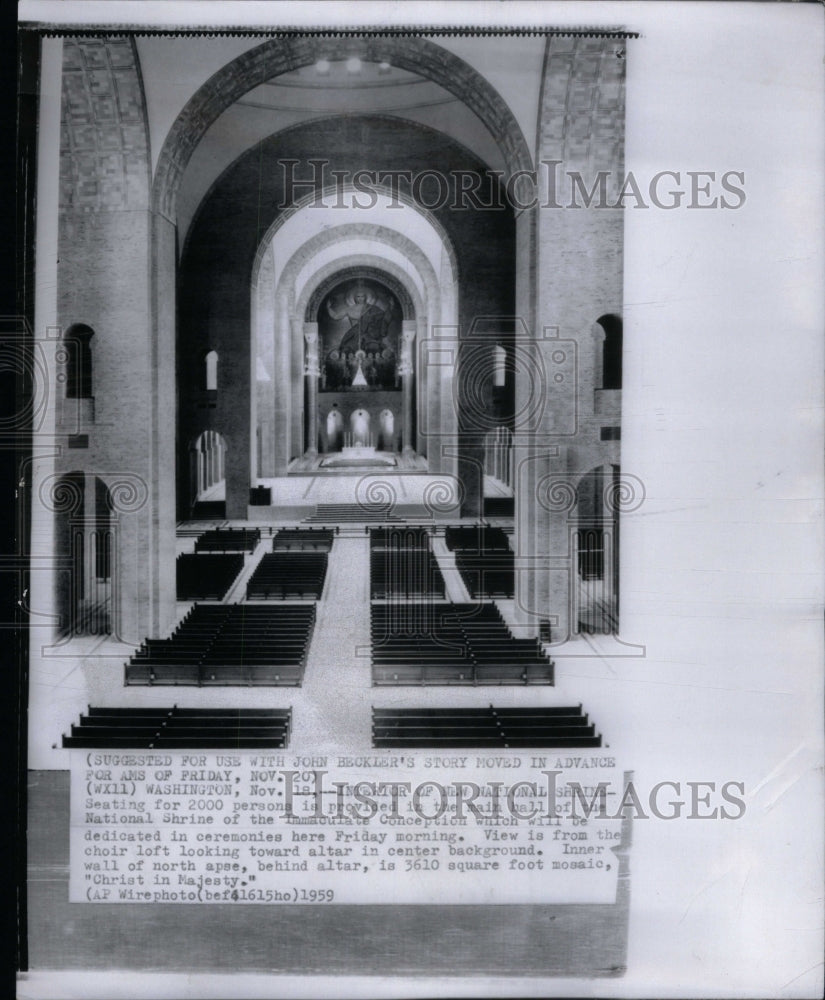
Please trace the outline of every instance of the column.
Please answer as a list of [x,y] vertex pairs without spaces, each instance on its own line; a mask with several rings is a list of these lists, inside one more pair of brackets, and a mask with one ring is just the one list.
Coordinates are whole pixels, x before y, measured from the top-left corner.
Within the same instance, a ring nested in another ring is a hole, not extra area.
[[[276,477],[286,475],[290,459],[297,452],[293,447],[293,409],[300,415],[298,400],[300,396],[300,388],[297,382],[293,390],[291,369],[294,343],[303,344],[303,329],[294,330],[288,298],[284,293],[276,300],[274,325],[271,334],[274,342],[272,359],[271,384],[269,391],[272,424],[269,430],[271,445],[268,452],[272,457],[271,470],[268,474]],[[296,350],[299,360],[301,351]]]
[[201,476],[201,469],[200,450],[189,445],[189,488],[187,496],[187,501],[190,507],[200,490]]
[[[29,699],[29,716],[31,720],[49,718],[53,693],[65,679],[65,661],[48,656],[48,650],[58,638],[56,627],[59,611],[69,612],[66,577],[71,570],[69,512],[58,512],[59,502],[48,502],[58,483],[55,460],[56,442],[56,396],[64,390],[57,382],[56,356],[61,334],[57,324],[58,240],[57,214],[59,203],[59,159],[63,39],[42,38],[41,47],[37,173],[35,260],[35,342],[43,367],[44,384],[35,384],[32,391],[44,400],[42,419],[34,429],[32,444],[31,489],[30,591],[28,598],[31,613],[29,634],[32,676]],[[54,754],[46,749],[39,730],[30,724],[29,766],[33,768],[54,768]],[[26,483],[21,474],[19,489]]]
[[414,433],[414,381],[413,346],[416,334],[416,325],[415,321],[404,320],[402,326],[402,335],[401,356],[398,371],[402,381],[403,454],[410,455],[415,454]]
[[[55,359],[62,334],[57,321],[58,228],[54,221],[58,218],[62,63],[63,39],[43,38],[41,44],[38,147],[37,163],[36,234],[34,246],[36,263],[35,284],[35,336],[48,384],[33,384],[33,392],[45,399],[42,421],[34,428],[31,488],[31,544],[32,566],[47,565],[54,560],[55,512],[40,500],[41,489],[48,491],[50,481],[55,482],[56,399],[66,391],[57,382],[57,363]],[[60,585],[58,579],[50,579],[51,573],[31,571],[30,606],[34,613],[30,632],[33,655],[41,647],[50,645],[56,637],[53,627],[56,588]]]
[[317,456],[318,427],[318,381],[320,373],[318,350],[318,323],[304,323],[304,337],[306,348],[304,373],[306,381],[305,406],[306,410],[307,444],[306,453],[311,456]]
[[528,531],[523,531],[517,540],[516,559],[516,599],[526,625],[530,626],[532,635],[538,633],[539,625],[549,622],[552,642],[563,642],[569,634],[571,591],[576,582],[576,572],[571,543],[570,518],[576,506],[575,477],[568,472],[566,449],[553,445],[537,449],[520,461],[518,481],[515,485],[523,526],[526,512],[524,508],[529,507]]

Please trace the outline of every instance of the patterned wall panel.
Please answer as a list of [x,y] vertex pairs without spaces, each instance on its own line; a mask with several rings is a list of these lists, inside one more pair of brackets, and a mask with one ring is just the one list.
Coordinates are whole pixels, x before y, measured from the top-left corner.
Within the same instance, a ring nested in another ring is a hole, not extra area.
[[134,41],[129,38],[103,39],[66,38],[64,42],[61,129],[60,189],[61,209],[87,211],[144,208],[148,205],[149,183],[149,150],[144,97]]
[[588,184],[592,184],[598,171],[609,171],[608,193],[611,197],[621,185],[620,179],[624,166],[625,77],[625,39],[612,37],[549,37],[543,90],[542,88],[537,159],[563,160],[561,170],[580,170]]

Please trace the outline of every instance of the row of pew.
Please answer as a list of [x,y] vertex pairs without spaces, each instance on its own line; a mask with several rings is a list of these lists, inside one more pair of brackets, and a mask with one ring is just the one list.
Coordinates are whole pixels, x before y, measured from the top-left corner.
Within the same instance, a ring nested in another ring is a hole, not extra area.
[[222,600],[244,567],[244,555],[240,553],[190,553],[179,555],[176,562],[177,601],[200,600]]
[[[473,708],[372,708],[372,745],[379,749],[601,748],[603,739],[580,705],[536,708],[497,708],[493,706]],[[288,747],[292,720],[291,708],[179,708],[176,704],[170,708],[132,707],[91,707],[61,740],[64,749],[282,749]]]
[[71,726],[71,733],[62,737],[63,748],[203,749],[281,749],[288,746],[291,727],[291,708],[218,709],[179,708],[175,705],[170,708],[131,707],[127,708],[89,707],[88,714],[80,716],[79,724]]
[[513,552],[479,555],[458,550],[455,554],[456,565],[469,594],[475,600],[494,597],[510,599],[514,597],[515,580],[514,569],[514,557]]
[[427,526],[398,525],[385,527],[368,527],[364,530],[369,532],[371,550],[404,547],[412,549],[428,548],[430,533]]
[[373,685],[448,684],[553,684],[554,665],[545,654],[538,639],[514,638],[495,604],[456,604],[425,602],[405,605],[371,603],[371,656]]
[[483,503],[483,511],[485,517],[494,518],[513,518],[515,513],[515,502],[513,496],[509,497],[485,497]]
[[273,538],[272,547],[273,551],[291,550],[329,552],[331,550],[336,532],[331,529],[321,528],[279,529]]
[[146,639],[124,668],[127,685],[301,685],[309,644],[315,623],[316,609],[314,604],[281,605],[236,604],[230,605],[195,604],[168,639]]
[[390,599],[445,598],[445,583],[437,561],[430,549],[429,534],[425,528],[398,527],[374,529],[370,534],[370,570],[371,596],[373,600]]
[[444,537],[447,548],[453,551],[462,550],[482,554],[504,552],[510,551],[508,536],[502,528],[485,525],[446,526]]
[[[260,529],[217,529],[202,534],[196,539],[195,552],[179,555],[176,564],[177,599],[181,601],[196,600],[223,600],[244,567],[244,553],[253,551],[260,541]],[[326,572],[326,558],[282,558],[276,559],[264,557],[263,564],[257,568],[247,588],[247,599],[256,600],[320,597]],[[329,553],[334,540],[333,529],[280,529],[272,538],[272,553]]]
[[326,551],[280,550],[263,555],[247,584],[246,593],[247,600],[257,600],[320,599],[326,578],[328,555]]
[[206,531],[197,538],[195,545],[195,552],[252,552],[260,542],[261,536],[261,529],[239,528],[218,528]]
[[601,747],[602,739],[580,705],[571,707],[498,708],[491,705],[486,708],[372,708],[372,729],[373,747],[382,749],[471,748],[582,748]]
[[491,597],[513,598],[515,585],[514,556],[505,533],[502,529],[485,526],[448,527],[445,532],[445,543],[454,552],[456,565],[470,596],[476,600]]

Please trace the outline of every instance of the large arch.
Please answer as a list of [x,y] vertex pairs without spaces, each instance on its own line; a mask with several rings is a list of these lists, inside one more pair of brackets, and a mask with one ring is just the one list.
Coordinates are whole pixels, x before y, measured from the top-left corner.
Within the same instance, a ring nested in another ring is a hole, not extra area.
[[[280,231],[286,227],[303,229],[302,223],[308,218],[315,218],[314,230],[317,235],[340,229],[346,225],[354,232],[359,223],[371,232],[383,232],[390,239],[390,234],[397,234],[392,238],[404,240],[409,256],[424,259],[423,247],[427,247],[432,266],[440,273],[440,280],[455,284],[459,281],[460,269],[457,254],[446,230],[434,212],[424,207],[406,193],[380,183],[373,184],[372,189],[381,203],[381,208],[389,208],[389,212],[384,211],[378,222],[372,214],[369,222],[364,222],[364,210],[344,210],[339,205],[325,206],[327,197],[358,194],[357,188],[348,183],[338,187],[325,187],[298,200],[281,211],[262,237],[257,250],[252,270],[252,284],[256,284],[264,255]],[[423,239],[410,232],[410,226],[402,227],[397,213],[401,207],[414,211],[419,233],[422,227],[432,231]],[[315,253],[319,247],[313,245],[311,249]]]
[[[295,389],[296,359],[303,359],[304,335],[314,325],[312,311],[328,284],[351,269],[372,270],[409,302],[405,325],[410,352],[416,339],[423,345],[431,324],[457,327],[457,280],[454,250],[443,228],[426,211],[410,203],[407,212],[388,212],[382,217],[389,225],[347,220],[336,226],[331,224],[343,213],[314,209],[311,200],[305,200],[302,209],[271,225],[254,259],[252,295],[252,330],[260,348],[269,346],[271,328],[280,329],[282,338],[274,356],[264,358],[265,380],[258,383],[256,398],[259,413],[254,416],[264,443],[259,452],[262,474],[284,472],[297,441],[302,440],[302,425],[295,419],[302,409],[303,393],[299,402],[291,398]],[[403,423],[409,433],[405,445],[427,454],[425,428],[434,426],[455,432],[454,421],[441,412],[449,392],[442,392],[441,379],[435,385],[436,392],[428,392],[426,367],[415,363],[420,378],[406,382],[406,391],[412,395]],[[410,213],[427,228],[427,239],[411,240],[402,231],[410,228]],[[276,279],[267,265],[277,244],[277,257],[282,263]],[[281,420],[281,435],[270,434],[269,423]],[[436,449],[431,471],[440,471],[440,453]],[[414,439],[411,430],[414,422],[423,429]],[[293,442],[292,450],[285,449],[285,437]],[[290,239],[278,244],[278,237],[290,235]],[[442,265],[437,274],[433,259]]]
[[435,43],[423,38],[385,36],[336,38],[292,37],[270,39],[257,48],[244,53],[218,71],[199,89],[176,119],[160,151],[152,192],[152,209],[174,222],[178,189],[195,148],[221,113],[252,88],[275,76],[313,63],[322,58],[334,61],[355,56],[365,61],[388,61],[401,68],[427,77],[455,95],[476,114],[497,141],[510,174],[531,170],[533,163],[527,143],[513,113],[492,85],[466,62]]
[[[224,173],[197,214],[181,260],[179,327],[179,450],[192,435],[198,403],[196,388],[188,384],[188,358],[207,342],[233,362],[226,370],[228,393],[219,393],[214,423],[236,438],[241,446],[231,452],[227,464],[227,517],[245,517],[249,487],[255,477],[257,445],[248,429],[257,360],[251,356],[252,302],[248,284],[265,234],[280,216],[284,202],[284,178],[276,165],[287,157],[325,155],[334,169],[360,169],[366,150],[376,150],[375,169],[391,169],[405,163],[417,171],[435,163],[449,169],[487,172],[484,166],[448,136],[419,125],[380,116],[348,116],[314,123],[279,133],[247,152]],[[461,373],[461,337],[474,331],[477,316],[513,316],[515,280],[515,218],[509,206],[498,212],[456,212],[441,206],[428,214],[402,203],[391,212],[378,213],[381,222],[405,220],[400,236],[417,245],[436,280],[422,281],[419,268],[396,256],[403,272],[412,275],[422,294],[427,285],[440,291],[424,297],[442,303],[439,310],[428,309],[427,327],[450,327],[434,334],[448,341],[434,363],[443,366],[437,373],[441,383],[452,377],[452,365]],[[458,451],[478,451],[479,463],[465,462],[465,476],[472,477],[481,465],[482,435],[462,435],[458,427],[452,443],[438,442],[443,463],[461,462]],[[369,226],[373,210],[341,209],[306,207],[317,221],[328,211],[329,229],[336,229],[345,219],[360,227]],[[442,412],[428,413],[429,425],[436,434],[446,419],[458,423],[460,393],[444,394]],[[466,490],[468,514],[481,512],[481,479]],[[301,212],[288,215],[277,232],[295,232],[295,249],[302,234],[296,221],[305,218]],[[266,265],[274,288],[289,257],[286,251]],[[299,315],[287,300],[283,326]],[[461,259],[463,279],[456,283],[456,259]],[[385,241],[383,255],[399,252]],[[247,430],[239,425],[243,411]],[[458,305],[444,309],[450,299]],[[170,224],[159,218],[160,229]]]
[[[324,214],[310,207],[311,199],[304,199],[303,212],[314,217],[317,234],[296,250],[279,275],[275,301],[289,304],[295,318],[308,314],[323,285],[347,266],[372,266],[394,278],[410,297],[415,314],[404,321],[412,371],[405,378],[404,417],[405,449],[427,458],[429,471],[457,475],[458,416],[453,400],[453,380],[456,370],[459,323],[459,269],[457,253],[446,231],[434,214],[400,192],[392,193],[388,188],[376,187],[388,205],[400,201],[404,211],[390,210],[379,217],[384,224],[345,221],[334,227],[327,227]],[[431,371],[429,344],[448,330],[454,343],[440,353],[436,371]],[[294,350],[302,350],[301,330],[296,328],[293,337]],[[293,225],[300,229],[300,218],[286,218],[284,228]],[[282,227],[272,226],[273,239]]]
[[309,297],[303,314],[305,322],[317,322],[322,300],[337,281],[350,277],[357,278],[374,278],[384,283],[397,297],[402,309],[402,315],[405,320],[414,320],[416,312],[412,295],[406,286],[403,280],[384,269],[379,261],[375,265],[359,262],[353,262],[346,269],[333,271],[319,282]]
[[[428,365],[422,363],[424,347],[434,326],[458,328],[458,275],[455,251],[444,229],[432,215],[412,202],[402,199],[409,211],[384,213],[383,220],[393,226],[361,222],[345,223],[334,228],[326,228],[324,216],[306,207],[304,211],[315,213],[317,234],[298,248],[283,269],[276,292],[276,301],[292,303],[293,316],[302,317],[322,284],[346,266],[369,264],[361,243],[374,244],[374,265],[383,272],[389,272],[408,291],[415,309],[414,334],[420,350],[415,387],[410,383],[409,390],[418,394],[415,409],[419,431],[415,445],[419,452],[429,455],[431,471],[455,471],[454,463],[443,464],[441,450],[427,448],[427,438],[432,430],[437,430],[440,441],[451,441],[457,430],[454,411],[448,405],[453,365],[429,386]],[[414,240],[405,235],[403,220],[411,211],[416,221],[426,226],[425,234]],[[299,330],[297,348],[302,347]]]
[[[302,433],[303,387],[298,388],[303,370],[304,334],[312,320],[310,316],[311,303],[334,277],[353,269],[380,274],[390,285],[403,290],[403,297],[410,301],[410,315],[404,322],[414,323],[417,331],[426,332],[428,312],[436,317],[442,315],[438,278],[421,250],[396,232],[363,223],[320,232],[298,247],[285,264],[276,287],[265,265],[258,269],[252,291],[252,335],[255,342],[256,392],[253,402],[258,408],[252,419],[261,430],[260,476],[282,475],[297,452]],[[282,433],[273,434],[275,424],[280,424]]]

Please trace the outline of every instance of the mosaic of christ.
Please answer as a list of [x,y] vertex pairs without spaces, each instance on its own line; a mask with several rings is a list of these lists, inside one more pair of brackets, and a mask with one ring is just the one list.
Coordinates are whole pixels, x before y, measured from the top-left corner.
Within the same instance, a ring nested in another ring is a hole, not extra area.
[[318,318],[322,358],[321,390],[361,390],[396,389],[400,383],[397,374],[399,337],[402,323],[401,308],[395,296],[378,283],[363,279],[354,279],[337,285],[322,302]]

